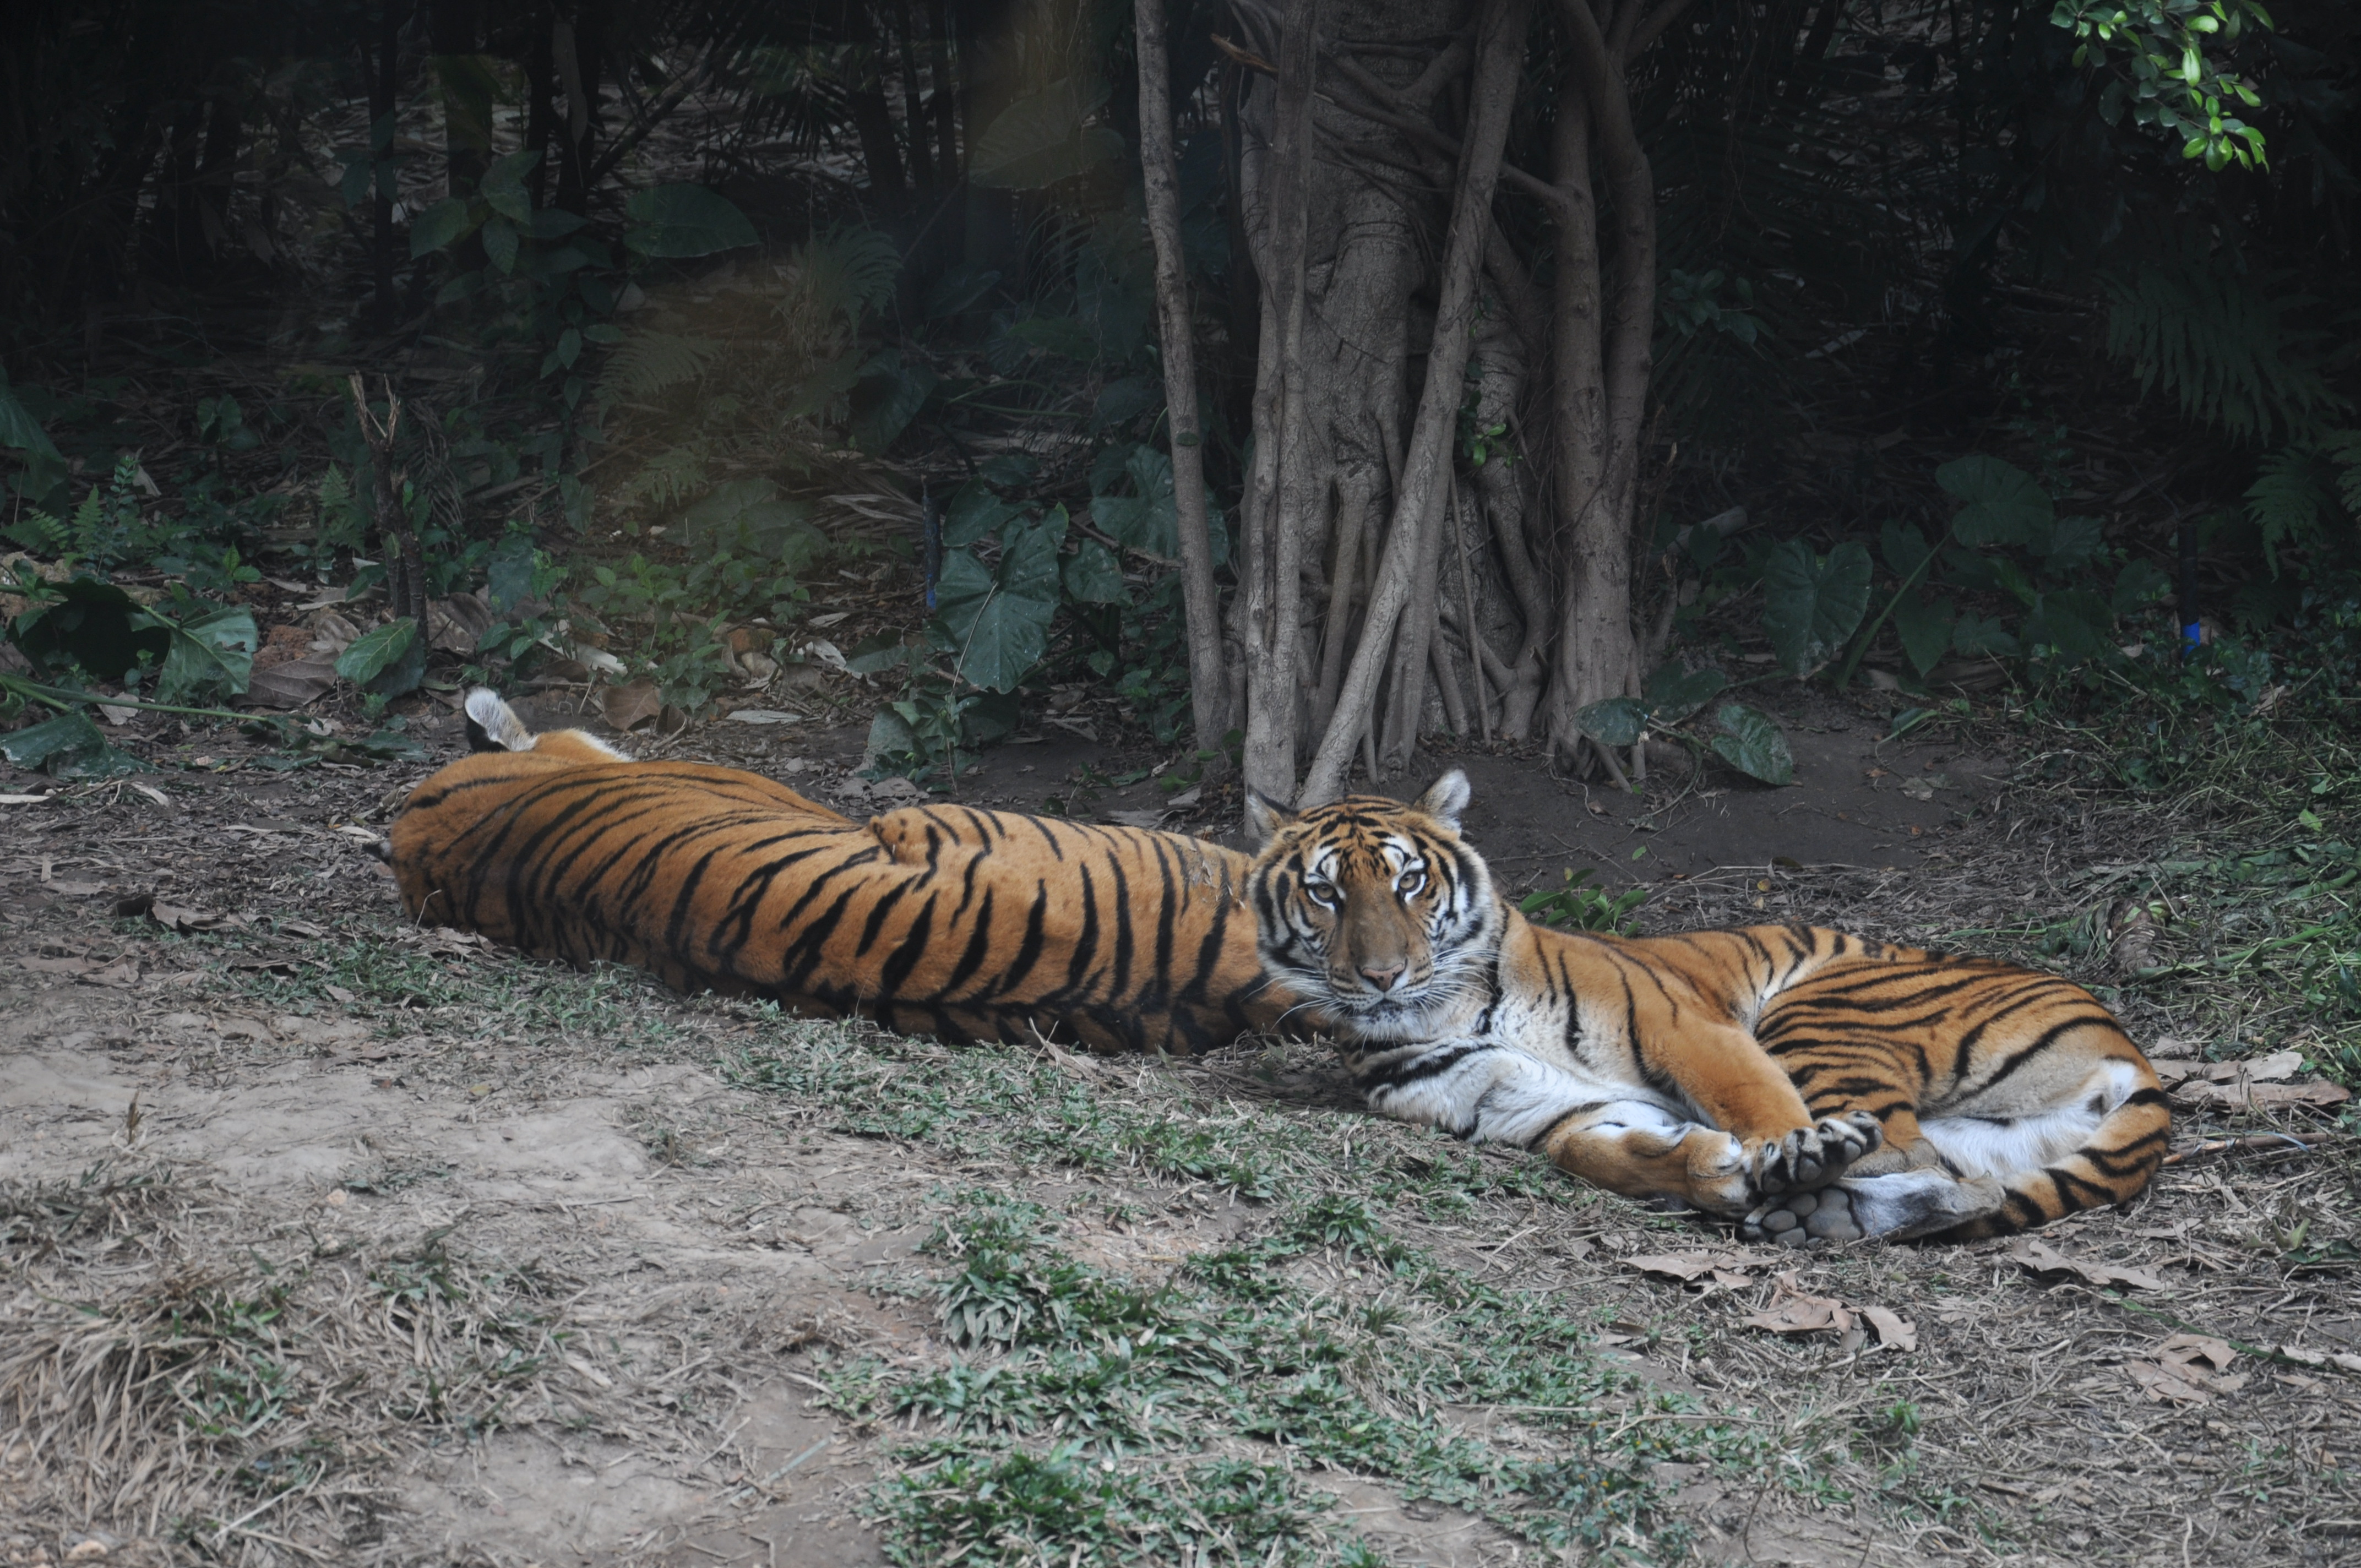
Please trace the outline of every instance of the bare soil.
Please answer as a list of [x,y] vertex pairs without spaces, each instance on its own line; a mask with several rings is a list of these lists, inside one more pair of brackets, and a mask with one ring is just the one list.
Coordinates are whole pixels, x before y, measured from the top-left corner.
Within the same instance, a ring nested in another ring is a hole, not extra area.
[[[579,978],[437,932],[409,929],[363,839],[424,768],[266,773],[238,741],[150,729],[126,740],[168,771],[0,810],[0,1561],[857,1564],[887,1561],[875,1491],[935,1422],[850,1411],[831,1381],[855,1362],[906,1372],[956,1363],[929,1291],[948,1264],[922,1247],[962,1192],[1001,1190],[1061,1215],[1063,1245],[1090,1267],[1150,1284],[1264,1226],[1277,1205],[1221,1184],[1003,1157],[954,1137],[853,1133],[840,1099],[778,1091],[732,1069],[746,1049],[884,1052],[872,1030],[782,1022],[609,972]],[[1621,1543],[1653,1558],[1768,1564],[2341,1563],[2361,1561],[2361,1312],[2353,1139],[2309,1112],[2190,1113],[2178,1135],[2290,1134],[2286,1144],[2178,1163],[2128,1212],[2078,1215],[2038,1239],[2092,1273],[2031,1267],[2007,1246],[1823,1248],[1766,1261],[1707,1225],[1590,1192],[1493,1185],[1458,1207],[1396,1203],[1389,1229],[1466,1278],[1598,1326],[1592,1354],[1753,1444],[1651,1472],[1675,1537]],[[2108,868],[2208,830],[2035,788],[2005,744],[1964,730],[1889,744],[1881,713],[1820,698],[1782,715],[1797,749],[1797,787],[1777,792],[1667,762],[1646,800],[1550,776],[1531,758],[1471,750],[1429,761],[1467,768],[1477,790],[1467,828],[1510,887],[1551,886],[1572,866],[1649,885],[1644,928],[1804,917],[1889,938],[2026,952],[2033,932],[2106,905]],[[1362,1117],[1318,1050],[1247,1043],[1198,1062],[1054,1060],[1057,1070],[1111,1103],[1322,1142],[1282,1196],[1347,1188],[1373,1163],[1431,1168],[1435,1139]],[[1385,1562],[1442,1565],[1587,1561],[1355,1470],[1311,1465],[1301,1478]],[[1058,731],[991,752],[959,786],[962,799],[1078,814],[1159,810],[1158,781],[1104,782],[1151,763]],[[2171,1050],[2226,1057],[2296,1039],[2301,1021],[2112,973],[2103,949],[2054,957]],[[721,723],[670,742],[858,806],[860,730]],[[1554,1419],[1515,1408],[1457,1406],[1423,1414],[1506,1453],[1548,1454]],[[1386,1273],[1332,1247],[1289,1265],[1295,1286],[1342,1305],[1392,1300]],[[1746,1321],[1801,1296],[1898,1316],[1909,1332],[1771,1332]],[[1202,1451],[1296,1466],[1283,1444],[1217,1438]],[[455,717],[428,706],[415,726],[446,757],[461,745]],[[899,1050],[876,1078],[950,1070],[950,1056]],[[548,697],[527,710],[537,725],[577,721]],[[1633,1259],[1688,1259],[1690,1281]]]

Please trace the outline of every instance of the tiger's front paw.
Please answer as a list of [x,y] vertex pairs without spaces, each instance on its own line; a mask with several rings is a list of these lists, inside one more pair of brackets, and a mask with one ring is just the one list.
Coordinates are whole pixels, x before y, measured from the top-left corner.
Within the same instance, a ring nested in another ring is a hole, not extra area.
[[1758,1193],[1771,1197],[1821,1188],[1836,1179],[1853,1162],[1880,1147],[1883,1135],[1875,1118],[1861,1111],[1823,1119],[1812,1127],[1795,1131],[1777,1140],[1764,1139],[1754,1150],[1753,1183]]

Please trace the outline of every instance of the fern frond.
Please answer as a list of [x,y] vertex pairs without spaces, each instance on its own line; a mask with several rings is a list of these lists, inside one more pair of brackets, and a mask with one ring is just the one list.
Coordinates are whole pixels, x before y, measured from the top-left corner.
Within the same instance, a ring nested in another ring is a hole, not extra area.
[[2338,496],[2347,513],[2357,521],[2361,521],[2361,430],[2342,430],[2330,433],[2321,442],[2323,455],[2337,471],[2336,485]]
[[67,525],[63,521],[46,511],[37,510],[28,512],[7,529],[5,536],[26,550],[47,557],[57,557],[66,554],[72,536]]
[[2246,514],[2257,528],[2272,576],[2279,576],[2279,549],[2284,543],[2301,546],[2317,541],[2337,505],[2326,484],[2323,460],[2315,448],[2300,444],[2268,455],[2259,462],[2257,477],[2246,492]]
[[901,267],[900,255],[891,239],[873,228],[840,228],[800,247],[790,264],[804,297],[782,303],[782,309],[807,311],[820,314],[840,314],[856,328],[864,315],[890,303]]
[[2323,356],[2307,334],[2288,332],[2283,317],[2312,302],[2300,295],[2270,293],[2261,280],[2231,272],[2217,258],[2188,251],[2147,257],[2131,275],[2109,280],[2108,353],[2131,363],[2144,394],[2160,386],[2175,395],[2184,416],[2243,439],[2264,443],[2279,436],[2304,437],[2327,416],[2351,406],[2326,379]]
[[631,334],[610,355],[600,378],[599,393],[606,402],[642,401],[670,388],[696,380],[704,374],[722,347],[716,340],[646,330]]
[[708,487],[707,453],[702,443],[670,447],[649,461],[620,486],[615,498],[617,505],[626,510],[645,503],[667,510]]

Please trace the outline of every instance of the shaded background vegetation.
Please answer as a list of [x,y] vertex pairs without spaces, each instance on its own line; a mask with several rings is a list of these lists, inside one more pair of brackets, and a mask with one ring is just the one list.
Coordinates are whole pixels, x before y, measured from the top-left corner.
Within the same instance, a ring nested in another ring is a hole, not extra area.
[[[26,6],[0,69],[0,272],[16,570],[148,583],[149,620],[186,628],[287,584],[328,583],[415,630],[336,659],[379,702],[420,680],[561,678],[647,687],[618,710],[636,721],[708,712],[781,662],[840,662],[894,685],[873,738],[878,762],[936,782],[1059,692],[1097,686],[1139,738],[1214,767],[1245,722],[1241,632],[1227,633],[1230,690],[1192,695],[1180,647],[1177,521],[1141,181],[1134,10],[1110,0],[827,0],[812,5],[150,4]],[[1772,719],[1720,695],[1747,656],[1924,707],[2009,684],[2083,712],[2131,703],[2146,733],[2290,700],[2339,703],[2356,585],[2356,20],[2341,5],[2296,3],[2208,48],[2254,87],[2268,163],[2214,170],[2121,103],[2124,61],[2078,60],[2069,5],[1699,0],[1629,68],[1632,121],[1654,173],[1653,360],[1628,524],[1633,674],[1536,721],[1567,542],[1548,425],[1559,226],[1533,192],[1566,113],[1571,10],[1532,13],[1453,453],[1452,539],[1423,626],[1367,696],[1364,766],[1399,769],[1421,734],[1543,741],[1575,766],[1646,766],[1646,735],[1684,734],[1758,778],[1782,775]],[[1248,529],[1257,359],[1270,352],[1245,169],[1286,16],[1191,2],[1168,16],[1180,207],[1218,583],[1234,594]],[[1473,12],[1435,12],[1322,79],[1352,126],[1455,147],[1468,91],[1433,65],[1475,35]],[[1326,724],[1367,609],[1379,536],[1307,529],[1300,724]],[[1384,148],[1329,137],[1317,159],[1395,192],[1414,241],[1438,250],[1450,167],[1384,170]],[[159,649],[73,664],[54,619],[28,649],[49,679],[156,680]],[[1402,437],[1435,305],[1433,257],[1407,284]],[[230,629],[224,669],[168,682],[181,699],[235,696],[260,635]],[[875,591],[818,628],[810,591],[848,573]],[[440,637],[425,601],[473,590],[489,612]],[[1422,69],[1441,82],[1419,117],[1384,97]],[[2158,783],[2163,742],[2122,761],[2128,783]],[[2176,627],[2202,615],[2208,645],[2184,663]],[[58,595],[24,582],[34,620]]]

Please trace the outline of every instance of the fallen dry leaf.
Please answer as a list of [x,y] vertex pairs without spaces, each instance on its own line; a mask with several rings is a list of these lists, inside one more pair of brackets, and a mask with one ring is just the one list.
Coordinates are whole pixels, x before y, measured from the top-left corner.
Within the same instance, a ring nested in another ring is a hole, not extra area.
[[497,618],[487,600],[478,593],[466,592],[430,601],[426,609],[430,647],[464,655],[475,653],[484,634]]
[[1782,1333],[1801,1333],[1832,1330],[1846,1335],[1845,1350],[1856,1349],[1862,1339],[1858,1325],[1864,1321],[1876,1332],[1879,1344],[1903,1352],[1916,1349],[1915,1324],[1890,1310],[1880,1307],[1854,1307],[1838,1299],[1809,1294],[1796,1286],[1797,1274],[1791,1270],[1778,1276],[1773,1298],[1768,1307],[1742,1320],[1743,1325]]
[[1745,1250],[1702,1249],[1674,1254],[1633,1255],[1621,1260],[1624,1266],[1644,1272],[1662,1275],[1686,1282],[1721,1272],[1743,1275],[1745,1271],[1781,1260],[1778,1254]]
[[2037,1273],[2069,1272],[2093,1285],[2117,1284],[2143,1289],[2163,1289],[2166,1283],[2154,1273],[2144,1268],[2083,1261],[2068,1256],[2048,1244],[2030,1237],[2021,1237],[2008,1248],[2005,1255],[2028,1270]]
[[1877,1332],[1881,1343],[1890,1345],[1901,1351],[1911,1351],[1916,1348],[1915,1324],[1888,1309],[1875,1306],[1866,1306],[1860,1309],[1861,1314]]
[[2261,1057],[2215,1062],[2177,1061],[2156,1067],[2160,1080],[2169,1088],[2192,1080],[2217,1083],[2234,1083],[2243,1080],[2252,1081],[2284,1080],[2300,1069],[2302,1058],[2300,1050],[2284,1050]]
[[597,702],[602,718],[613,728],[626,731],[657,719],[664,707],[659,689],[652,680],[640,679],[620,686],[603,688],[597,694]]
[[2279,1354],[2303,1365],[2316,1367],[2332,1366],[2349,1372],[2361,1374],[2361,1354],[2346,1353],[2330,1353],[2290,1344],[2279,1346]]
[[204,931],[226,928],[243,928],[247,923],[241,917],[151,901],[143,913],[169,929],[181,932]]
[[298,708],[314,700],[331,689],[337,679],[332,658],[304,657],[254,670],[247,691],[240,699],[247,705],[283,709]]
[[2227,1343],[2212,1336],[2185,1332],[2175,1334],[2158,1348],[2155,1360],[2128,1362],[2125,1369],[2151,1401],[2203,1404],[2221,1395],[2237,1392],[2250,1380],[2247,1375],[2227,1372],[2239,1353]]
[[2242,1081],[2230,1084],[2191,1080],[2169,1091],[2177,1102],[2190,1107],[2213,1107],[2224,1109],[2268,1111],[2298,1107],[2332,1108],[2352,1099],[2351,1091],[2325,1081],[2294,1085]]

